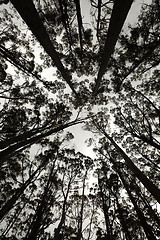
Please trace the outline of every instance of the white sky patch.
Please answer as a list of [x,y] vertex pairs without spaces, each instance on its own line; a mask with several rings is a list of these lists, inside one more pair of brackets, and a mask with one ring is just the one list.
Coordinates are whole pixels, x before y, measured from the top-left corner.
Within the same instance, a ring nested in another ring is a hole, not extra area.
[[92,137],[92,133],[88,131],[86,131],[83,129],[82,128],[82,124],[78,124],[78,125],[73,126],[68,129],[65,130],[70,132],[74,135],[74,139],[70,141],[70,145],[74,147],[76,150],[77,151],[78,151],[92,158],[95,158],[96,156],[97,155],[93,152],[92,147],[93,146],[89,147],[87,146],[86,139]]

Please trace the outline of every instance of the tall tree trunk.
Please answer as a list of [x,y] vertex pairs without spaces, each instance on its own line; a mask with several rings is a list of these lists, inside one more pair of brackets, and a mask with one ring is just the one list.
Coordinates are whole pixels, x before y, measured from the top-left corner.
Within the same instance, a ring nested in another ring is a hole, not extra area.
[[117,208],[119,216],[119,220],[120,220],[122,226],[122,230],[124,231],[126,238],[126,240],[132,240],[130,233],[128,228],[127,223],[123,215],[123,211],[122,210],[118,200],[117,194],[115,193],[114,195],[116,200]]
[[[38,204],[37,209],[32,222],[28,232],[25,238],[25,240],[36,240],[39,232],[39,230],[41,226],[44,213],[47,205],[48,196],[48,191],[50,187],[52,181],[51,180],[53,176],[53,171],[55,166],[55,162],[54,162],[51,170],[49,176],[47,183],[44,189],[43,195],[41,199],[41,202]],[[55,175],[56,171],[54,174]]]
[[18,143],[20,141],[26,140],[26,139],[31,137],[37,134],[39,134],[46,130],[46,131],[50,128],[52,127],[50,126],[49,128],[48,124],[47,126],[44,126],[32,129],[18,135],[9,139],[0,141],[0,149],[3,149],[11,145],[11,144]]
[[73,59],[75,70],[77,67],[77,65],[74,54],[73,53],[72,47],[73,43],[72,35],[71,34],[71,30],[69,24],[69,18],[67,10],[67,3],[65,1],[61,0],[57,1],[59,2],[60,12],[63,17],[65,14],[66,18],[63,18],[62,16],[62,20],[67,36],[69,45],[70,53],[72,57],[72,61]]
[[[131,201],[132,202],[138,217],[140,221],[142,228],[143,226],[144,232],[145,232],[148,239],[148,240],[152,240],[152,239],[156,240],[156,238],[150,226],[146,221],[146,219],[143,213],[139,207],[138,208],[137,202],[129,188],[128,184],[123,175],[121,168],[117,167],[117,163],[116,160],[111,157],[109,153],[109,160],[113,165],[115,171],[119,176],[126,190]],[[104,153],[100,150],[98,150],[100,154],[106,157]]]
[[113,139],[113,138],[108,135],[103,129],[96,125],[96,122],[95,125],[99,131],[103,133],[106,138],[110,141],[117,151],[118,151],[125,161],[126,164],[129,168],[140,181],[153,196],[157,201],[158,202],[160,203],[160,191],[146,176],[141,170],[136,167],[136,166],[123,150],[121,149]]
[[59,126],[56,128],[52,129],[48,131],[35,136],[31,136],[33,137],[28,139],[26,138],[20,142],[14,142],[16,143],[10,146],[6,149],[0,152],[0,165],[2,165],[7,159],[7,157],[12,155],[13,154],[14,154],[23,148],[24,149],[32,145],[43,138],[51,135],[52,134],[57,133],[57,132],[69,127],[73,125],[75,125],[79,123],[81,123],[84,121],[72,121],[72,122],[64,124],[64,125]]
[[79,38],[80,43],[81,55],[81,63],[82,61],[83,49],[83,45],[82,40],[83,40],[82,36],[82,32],[83,26],[81,12],[80,1],[78,0],[74,0],[76,7],[77,20],[78,24]]
[[148,202],[146,197],[143,193],[141,189],[135,181],[136,187],[136,194],[138,191],[138,195],[142,200],[144,204],[146,210],[147,208],[148,212],[148,213],[150,216],[160,228],[160,220],[156,213],[155,212],[152,208],[149,202]]
[[112,240],[112,233],[110,225],[109,213],[108,212],[109,206],[107,206],[105,197],[104,196],[101,184],[100,185],[100,181],[98,181],[98,185],[100,190],[100,194],[102,202],[103,213],[104,215],[105,222],[107,234],[107,238],[108,240]]
[[15,193],[5,204],[0,210],[0,221],[14,206],[14,205],[19,198],[23,193],[28,186],[32,181],[35,176],[39,170],[40,170],[47,164],[49,159],[48,159],[40,165],[34,172],[30,177],[21,187],[17,189]]
[[95,87],[93,91],[93,95],[97,95],[97,92],[100,85],[101,80],[106,71],[107,65],[112,53],[113,53],[117,40],[122,28],[128,13],[132,4],[133,0],[115,0],[112,12],[108,30],[107,36],[104,48],[101,62],[97,78],[95,83]]
[[[129,69],[129,71],[128,69],[124,75],[123,75],[121,79],[121,84],[133,71],[134,73],[134,70],[140,66],[142,62],[147,60],[158,46],[160,45],[160,41],[155,41],[157,42],[153,42],[149,48],[149,50],[145,53],[143,55],[140,59],[141,60],[136,60],[136,62],[132,64],[132,65]],[[158,62],[157,61],[156,65],[160,64]]]
[[147,137],[143,135],[139,135],[130,131],[131,134],[135,137],[150,145],[154,147],[159,150],[160,150],[160,144],[156,143],[153,139],[152,137],[148,138]]
[[82,238],[82,232],[83,218],[84,205],[85,191],[85,185],[87,174],[88,171],[86,170],[83,181],[82,192],[82,200],[81,205],[80,216],[79,225],[78,229],[77,240],[81,240]]
[[61,240],[60,233],[61,230],[63,225],[64,225],[66,216],[66,206],[68,197],[71,184],[72,180],[72,178],[70,178],[67,188],[67,191],[65,195],[64,196],[64,200],[62,210],[61,219],[58,225],[58,226],[55,231],[54,240]]
[[[133,205],[138,217],[140,221],[140,223],[143,228],[148,240],[156,240],[156,238],[150,226],[146,221],[146,219],[143,213],[139,207],[138,206],[136,200],[132,194],[130,190],[127,182],[124,178],[121,171],[120,170],[117,166],[116,161],[111,157],[110,156],[110,161],[113,165],[117,174],[118,174],[122,182]],[[104,156],[104,155],[100,150],[99,152]]]
[[[19,216],[27,204],[27,202],[24,202],[23,206],[17,211],[16,212],[11,221],[8,222],[10,222],[6,229],[5,230],[2,234],[2,236],[6,236],[8,233],[12,228],[14,224],[17,220]],[[29,200],[32,195],[34,190],[32,190],[28,198]]]
[[34,5],[32,0],[20,0],[22,1],[16,0],[11,0],[11,2],[19,13],[34,35],[37,38],[41,45],[49,56],[50,56],[58,70],[59,70],[61,74],[64,79],[68,84],[77,98],[79,99],[79,95],[77,93],[74,88],[74,84],[72,82],[72,78],[68,71],[66,70],[61,61],[58,53],[52,43],[40,18]]
[[90,219],[89,227],[87,240],[90,240],[92,232],[92,225],[95,213],[95,200],[92,200],[92,203],[93,207]]
[[98,12],[97,21],[97,25],[96,30],[97,32],[96,35],[99,42],[100,38],[99,40],[100,37],[99,32],[100,28],[99,30],[100,26],[101,13],[101,9],[102,5],[101,7],[102,3],[102,0],[98,0]]
[[[23,64],[25,63],[21,63],[21,62],[18,58],[18,61],[16,58],[11,51],[10,51],[6,48],[4,46],[0,45],[0,54],[3,58],[9,62],[21,71],[26,74],[30,76],[30,75],[32,76],[42,83],[43,83],[43,84],[46,88],[48,87],[45,81],[45,80],[42,79],[30,69]],[[17,53],[18,55],[18,52]],[[27,64],[27,61],[26,62]]]
[[148,240],[156,240],[156,238],[150,226],[146,221],[145,217],[143,213],[139,207],[138,206],[135,199],[132,194],[125,179],[123,177],[121,173],[117,169],[116,167],[116,169],[118,174],[125,188],[132,203],[134,207],[138,217],[140,221],[140,223],[143,228],[145,233]]

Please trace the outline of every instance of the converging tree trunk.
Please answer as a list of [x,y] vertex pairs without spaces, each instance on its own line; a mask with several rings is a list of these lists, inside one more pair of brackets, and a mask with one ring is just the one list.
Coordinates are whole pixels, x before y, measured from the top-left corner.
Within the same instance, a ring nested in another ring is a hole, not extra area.
[[40,228],[43,223],[42,223],[44,212],[45,214],[46,207],[48,208],[47,204],[48,205],[49,204],[48,200],[49,198],[49,194],[48,192],[50,188],[52,183],[52,179],[56,173],[56,170],[54,173],[55,163],[56,162],[54,162],[50,172],[48,180],[43,192],[43,194],[41,198],[41,200],[37,207],[36,212],[33,218],[32,222],[30,226],[27,234],[25,238],[27,240],[36,240],[39,233]]
[[32,32],[44,49],[49,56],[50,56],[58,70],[59,70],[61,74],[64,79],[68,84],[77,98],[79,98],[79,96],[74,88],[74,85],[72,81],[72,77],[71,76],[67,70],[63,65],[61,61],[58,53],[53,45],[45,28],[40,18],[34,5],[32,0],[26,0],[28,1],[23,0],[19,1],[20,0],[11,0],[12,3],[21,16]]
[[81,240],[83,236],[82,237],[82,232],[83,218],[84,204],[85,197],[85,193],[86,179],[88,171],[86,170],[84,175],[82,189],[82,197],[81,206],[79,219],[78,228],[77,240]]
[[117,40],[122,28],[128,13],[132,4],[133,0],[115,0],[114,3],[114,4],[111,17],[106,39],[104,48],[100,65],[97,78],[95,82],[95,86],[93,91],[93,95],[96,95],[102,78],[105,73],[109,59],[110,59],[112,53],[113,53]]
[[127,222],[124,217],[123,212],[121,208],[121,206],[119,202],[118,197],[116,193],[115,194],[113,193],[115,197],[117,206],[118,213],[119,215],[119,219],[121,223],[123,231],[124,231],[126,238],[126,240],[132,240],[131,235],[128,228],[127,223]]
[[46,166],[49,160],[49,158],[48,156],[44,162],[42,162],[42,163],[33,173],[25,183],[23,183],[23,184],[20,188],[16,189],[15,193],[14,194],[5,204],[0,210],[0,220],[4,218],[3,217],[14,207],[14,205],[16,202],[20,197],[28,186],[33,180],[37,173],[45,166]]
[[98,184],[100,192],[100,195],[102,203],[102,207],[104,216],[105,222],[106,227],[107,235],[108,240],[112,240],[113,239],[111,226],[109,216],[109,211],[108,211],[110,207],[109,203],[110,205],[110,199],[109,200],[110,196],[107,196],[107,202],[108,200],[109,204],[107,206],[106,199],[106,198],[103,192],[103,191],[100,179],[98,179]]
[[55,230],[54,240],[61,240],[61,236],[60,233],[62,229],[63,224],[64,226],[66,215],[66,207],[68,198],[71,185],[73,179],[71,177],[68,183],[66,194],[65,195],[64,190],[63,192],[62,190],[64,199],[63,203],[61,217],[60,221],[57,228]]
[[[16,153],[20,150],[24,149],[32,145],[43,138],[50,136],[50,135],[58,132],[71,126],[75,125],[79,123],[82,123],[82,121],[72,121],[72,122],[64,124],[65,125],[58,126],[58,127],[47,131],[43,133],[43,132],[38,135],[34,134],[32,137],[28,138],[27,137],[25,138],[21,141],[17,143],[18,142],[14,142],[14,144],[5,149],[0,152],[0,165],[2,165],[6,160],[7,162],[8,157]],[[18,136],[14,138],[17,139],[18,137]],[[23,136],[25,137],[25,133]],[[15,140],[13,139],[12,139],[13,141]]]
[[125,161],[127,165],[129,168],[140,181],[146,188],[154,197],[157,201],[158,202],[160,203],[160,191],[146,176],[141,170],[136,167],[136,166],[123,150],[121,149],[113,139],[113,138],[108,135],[104,130],[95,124],[95,125],[99,131],[103,133],[106,138],[110,141],[115,148],[121,155]]
[[132,203],[134,207],[138,217],[140,221],[140,223],[143,228],[145,233],[148,240],[156,240],[156,238],[149,224],[147,223],[144,215],[140,208],[138,206],[134,197],[129,188],[127,183],[123,177],[121,173],[117,168],[115,163],[114,162],[113,160],[112,162],[116,168],[118,174],[125,188]]

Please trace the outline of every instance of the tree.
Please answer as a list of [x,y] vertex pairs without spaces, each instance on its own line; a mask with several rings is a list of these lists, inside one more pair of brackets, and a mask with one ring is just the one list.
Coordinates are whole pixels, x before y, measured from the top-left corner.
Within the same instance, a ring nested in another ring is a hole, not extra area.
[[[50,40],[48,35],[40,19],[32,1],[27,2],[21,2],[21,4],[17,1],[12,1],[12,2],[14,6],[18,11],[26,23],[30,28],[31,30],[45,50],[51,57],[54,63],[58,69],[61,73],[66,82],[67,82],[75,95],[78,96],[73,86],[73,84],[71,81],[71,77],[64,68],[64,67],[59,57],[59,56]],[[28,18],[28,12],[30,12],[32,17],[32,20],[29,16]]]
[[97,78],[95,83],[95,87],[93,93],[95,96],[97,93],[97,91],[99,87],[101,79],[102,78],[104,74],[110,57],[114,50],[115,45],[119,35],[122,27],[129,11],[132,3],[134,1],[130,0],[132,1],[114,1],[113,11],[111,17],[106,40],[101,61],[101,63]]
[[[121,155],[124,159],[126,163],[126,164],[129,168],[147,189],[155,198],[159,203],[160,201],[159,196],[160,191],[141,171],[141,170],[136,167],[136,166],[123,150],[122,148],[118,146],[118,145],[114,140],[113,138],[109,136],[105,130],[95,122],[93,122],[93,123],[99,131],[103,133],[104,135],[111,143],[115,148]],[[154,188],[154,192],[153,190]]]
[[[19,240],[23,239],[48,240],[95,240],[116,240],[120,239],[124,240],[159,239],[160,231],[159,202],[160,204],[159,175],[160,171],[159,160],[160,143],[159,72],[160,14],[159,1],[155,0],[147,4],[143,3],[136,23],[131,21],[127,27],[127,16],[131,14],[130,8],[135,6],[136,2],[132,1],[112,0],[107,1],[51,0],[40,1],[33,0],[25,1],[11,0],[0,2],[1,11],[0,16],[1,27],[0,34],[0,136],[0,238],[6,240],[12,239]],[[91,137],[86,141],[94,153],[94,157],[89,157],[83,146],[78,147],[82,137],[85,137],[85,130],[89,131]],[[74,138],[73,133],[79,139],[78,144]],[[81,126],[81,133],[77,126]]]

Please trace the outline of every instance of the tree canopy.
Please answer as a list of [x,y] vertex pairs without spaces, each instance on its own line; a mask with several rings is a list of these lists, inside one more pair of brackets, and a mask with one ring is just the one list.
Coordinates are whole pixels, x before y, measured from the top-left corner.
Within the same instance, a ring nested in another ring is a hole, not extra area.
[[[160,164],[160,64],[160,5],[158,0],[148,1],[143,3],[136,19],[129,22],[131,15],[131,10],[137,6],[133,0],[87,0],[54,0],[0,0],[0,7],[0,78],[0,178],[0,239],[5,240],[139,240],[158,240],[160,236],[160,190],[159,186]],[[81,140],[85,139],[86,149],[92,149],[94,155],[89,155],[86,151],[82,151]]]

